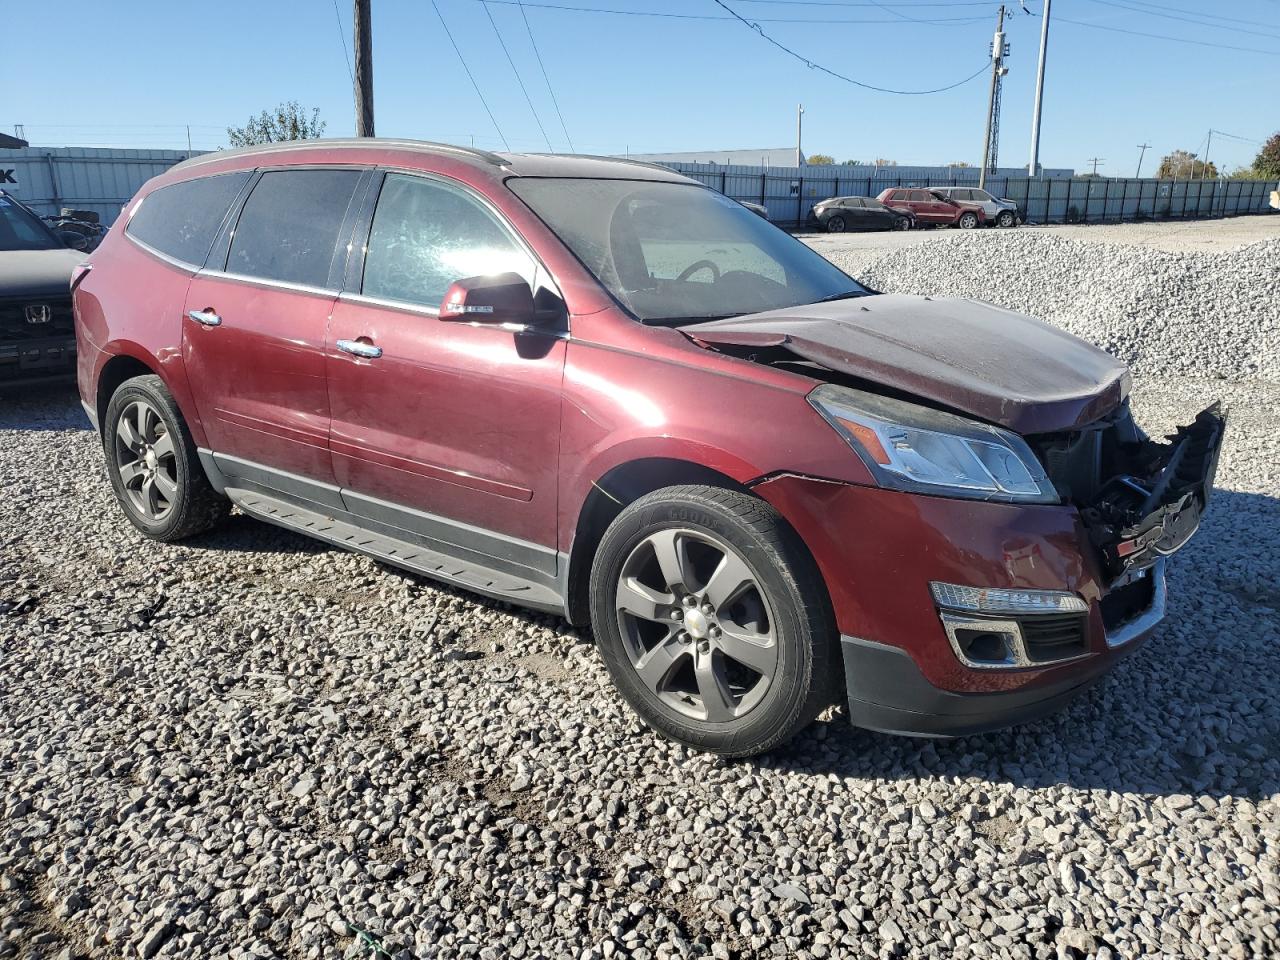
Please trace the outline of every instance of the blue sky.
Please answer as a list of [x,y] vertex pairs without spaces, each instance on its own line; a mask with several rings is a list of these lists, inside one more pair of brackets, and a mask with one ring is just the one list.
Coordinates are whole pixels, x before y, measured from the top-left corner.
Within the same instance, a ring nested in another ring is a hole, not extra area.
[[[240,0],[203,4],[155,0],[8,2],[0,18],[7,39],[0,65],[0,130],[21,122],[32,143],[185,147],[187,124],[196,149],[226,144],[224,128],[284,99],[319,107],[329,135],[349,135],[353,128],[351,91],[342,39],[350,46],[350,0]],[[881,156],[905,163],[978,162],[987,92],[986,75],[949,92],[930,96],[893,96],[861,89],[804,66],[734,19],[680,19],[552,9],[527,0],[524,8],[576,149],[603,153],[788,146],[794,143],[796,102],[805,103],[805,150],[868,161]],[[1182,0],[1057,0],[1053,7],[1041,150],[1043,164],[1089,169],[1088,158],[1100,157],[1099,173],[1132,176],[1142,141],[1150,143],[1145,169],[1171,148],[1202,150],[1209,128],[1257,141],[1280,129],[1280,0],[1238,0],[1230,5]],[[883,86],[918,89],[952,84],[983,66],[998,4],[976,0],[724,0],[728,6],[807,58],[853,78]],[[373,0],[376,116],[378,134],[503,147],[428,0]],[[548,149],[480,0],[436,0],[512,149]],[[1026,165],[1042,0],[1027,0],[1028,15],[1012,4],[1000,154],[1002,165]],[[555,149],[567,147],[518,5],[488,5]],[[715,0],[539,0],[568,6],[728,17]],[[1214,134],[1210,158],[1226,169],[1250,162],[1257,144]],[[767,22],[770,18],[862,21],[851,23]],[[1121,30],[1183,38],[1196,44],[1138,36]],[[85,51],[83,67],[66,51]]]

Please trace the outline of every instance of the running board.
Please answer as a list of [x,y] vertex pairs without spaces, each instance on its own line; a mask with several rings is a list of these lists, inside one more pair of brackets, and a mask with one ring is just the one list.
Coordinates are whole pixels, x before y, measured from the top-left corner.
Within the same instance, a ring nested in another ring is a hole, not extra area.
[[471,561],[465,561],[402,539],[369,530],[352,522],[334,517],[261,492],[228,486],[224,492],[232,502],[254,517],[434,579],[516,604],[563,615],[565,603],[554,588],[508,573],[496,571]]

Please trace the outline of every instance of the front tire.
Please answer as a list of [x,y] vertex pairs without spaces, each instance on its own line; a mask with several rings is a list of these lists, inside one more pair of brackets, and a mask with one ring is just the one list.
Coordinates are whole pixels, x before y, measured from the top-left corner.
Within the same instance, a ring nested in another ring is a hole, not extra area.
[[906,231],[911,229],[911,221],[906,217],[897,219],[894,229],[902,231]]
[[833,216],[827,222],[827,231],[833,233],[841,233],[846,231],[847,227],[846,222],[842,216]]
[[978,225],[978,218],[976,214],[971,212],[966,212],[959,218],[958,225],[963,229],[975,229]]
[[159,376],[145,375],[125,381],[112,395],[103,424],[103,443],[109,478],[116,497],[130,522],[147,537],[167,542],[180,540],[213,528],[227,516],[231,504],[213,489],[199,461],[195,443],[172,397]]
[[592,622],[599,649],[620,693],[654,731],[692,748],[733,757],[761,754],[786,741],[831,702],[839,682],[834,681],[835,630],[826,591],[816,566],[798,537],[770,505],[743,492],[704,486],[675,486],[648,494],[627,507],[606,531],[593,562],[590,585]]
[[1003,228],[1012,228],[1015,224],[1015,217],[1012,211],[1001,211],[997,220],[998,225]]

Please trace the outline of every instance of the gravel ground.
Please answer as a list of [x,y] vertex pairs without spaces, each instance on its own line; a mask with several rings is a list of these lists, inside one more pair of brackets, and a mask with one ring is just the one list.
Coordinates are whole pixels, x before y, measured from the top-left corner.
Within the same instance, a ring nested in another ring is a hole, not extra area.
[[[1061,715],[1012,731],[954,741],[913,741],[852,730],[838,709],[764,761],[725,763],[655,740],[625,709],[590,644],[559,620],[516,612],[236,515],[224,529],[179,547],[144,542],[114,508],[95,439],[69,391],[33,391],[0,407],[0,957],[570,957],[1257,957],[1280,954],[1280,384],[1238,375],[1225,382],[1166,375],[1138,377],[1135,412],[1151,430],[1170,426],[1218,395],[1234,406],[1214,507],[1193,545],[1170,564],[1170,616],[1148,646]],[[1250,323],[1254,300],[1212,297],[1238,306],[1229,323]],[[1097,282],[1128,283],[1094,250]],[[1038,282],[1062,290],[1082,282],[1047,271]],[[1025,270],[1049,262],[1028,253]]]

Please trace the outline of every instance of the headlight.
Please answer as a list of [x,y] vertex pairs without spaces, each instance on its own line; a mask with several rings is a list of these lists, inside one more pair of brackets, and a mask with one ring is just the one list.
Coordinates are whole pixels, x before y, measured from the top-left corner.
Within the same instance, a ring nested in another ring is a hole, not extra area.
[[911,492],[976,499],[1045,503],[1058,502],[1057,494],[1032,451],[1020,437],[1002,429],[923,406],[826,383],[809,393],[809,402],[844,437],[882,486]]

